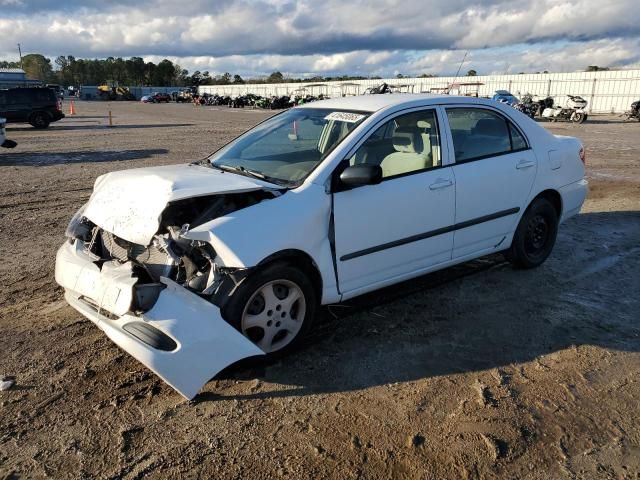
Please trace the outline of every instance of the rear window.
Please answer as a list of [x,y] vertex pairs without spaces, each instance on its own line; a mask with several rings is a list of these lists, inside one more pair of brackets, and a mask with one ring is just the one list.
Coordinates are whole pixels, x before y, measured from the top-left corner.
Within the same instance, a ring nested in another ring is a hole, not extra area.
[[54,90],[48,88],[43,89],[36,89],[35,96],[35,100],[41,102],[50,102],[48,101],[56,102],[57,98]]

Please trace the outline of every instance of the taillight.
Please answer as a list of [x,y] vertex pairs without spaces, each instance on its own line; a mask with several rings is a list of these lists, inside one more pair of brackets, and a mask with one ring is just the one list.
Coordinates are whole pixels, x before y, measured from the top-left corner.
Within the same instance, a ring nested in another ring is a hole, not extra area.
[[582,162],[582,163],[586,165],[586,153],[584,147],[581,146],[580,150],[579,151],[579,157]]

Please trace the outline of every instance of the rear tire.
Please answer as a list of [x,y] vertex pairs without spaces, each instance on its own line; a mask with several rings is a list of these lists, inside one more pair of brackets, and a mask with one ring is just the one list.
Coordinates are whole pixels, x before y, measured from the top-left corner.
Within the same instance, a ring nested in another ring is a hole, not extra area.
[[30,118],[29,122],[34,128],[41,129],[45,129],[50,125],[50,121],[49,117],[46,113],[42,112],[35,112]]
[[539,198],[533,201],[521,219],[516,229],[510,249],[506,253],[507,259],[515,266],[519,268],[533,268],[542,264],[550,254],[555,243],[558,227],[558,215],[553,205],[547,199]]
[[285,262],[274,262],[252,273],[242,282],[222,309],[223,317],[267,354],[267,360],[279,357],[296,348],[311,328],[318,309],[318,301],[315,288],[307,274]]

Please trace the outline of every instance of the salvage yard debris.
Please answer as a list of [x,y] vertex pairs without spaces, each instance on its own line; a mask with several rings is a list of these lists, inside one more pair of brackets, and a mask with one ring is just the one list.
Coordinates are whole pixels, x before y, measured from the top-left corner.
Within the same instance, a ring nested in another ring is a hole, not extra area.
[[15,382],[15,377],[11,376],[2,376],[0,382],[0,391],[5,391],[10,389],[14,386]]

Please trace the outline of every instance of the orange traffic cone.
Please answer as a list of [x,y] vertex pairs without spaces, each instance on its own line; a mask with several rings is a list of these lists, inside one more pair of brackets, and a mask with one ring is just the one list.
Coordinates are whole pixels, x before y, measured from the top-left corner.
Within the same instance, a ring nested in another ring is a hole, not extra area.
[[76,113],[73,100],[70,102],[69,115],[75,115]]

